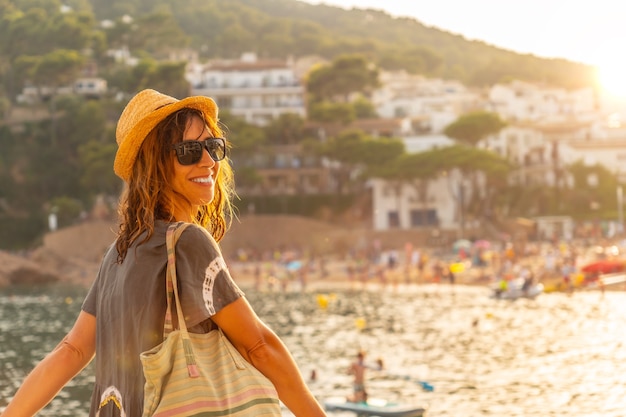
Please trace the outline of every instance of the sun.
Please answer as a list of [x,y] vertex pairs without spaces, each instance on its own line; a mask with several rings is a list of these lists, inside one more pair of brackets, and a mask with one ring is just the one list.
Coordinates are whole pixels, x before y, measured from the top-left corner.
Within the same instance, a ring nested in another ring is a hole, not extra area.
[[601,87],[606,94],[618,99],[626,99],[626,66],[621,65],[609,64],[598,67],[598,80]]

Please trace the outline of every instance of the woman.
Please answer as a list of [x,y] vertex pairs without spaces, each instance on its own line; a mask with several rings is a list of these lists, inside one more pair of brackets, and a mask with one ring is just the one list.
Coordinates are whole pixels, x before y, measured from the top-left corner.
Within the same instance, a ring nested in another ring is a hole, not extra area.
[[120,117],[116,132],[118,147],[113,171],[127,183],[119,205],[120,226],[117,239],[106,253],[97,277],[84,302],[76,323],[60,344],[29,374],[1,417],[32,416],[52,400],[62,387],[96,357],[96,378],[89,416],[138,416],[142,414],[144,381],[139,354],[161,343],[166,302],[165,275],[167,261],[165,235],[168,225],[174,222],[188,222],[207,229],[214,240],[197,227],[189,227],[182,234],[176,246],[176,255],[181,301],[187,325],[191,332],[204,333],[219,327],[241,354],[273,383],[282,402],[297,416],[324,416],[323,410],[306,386],[292,357],[282,342],[257,316],[229,274],[217,244],[227,229],[226,215],[230,214],[233,186],[231,166],[225,161],[227,144],[217,123],[217,107],[210,98],[199,96],[178,100],[153,90],[144,90],[131,99]]

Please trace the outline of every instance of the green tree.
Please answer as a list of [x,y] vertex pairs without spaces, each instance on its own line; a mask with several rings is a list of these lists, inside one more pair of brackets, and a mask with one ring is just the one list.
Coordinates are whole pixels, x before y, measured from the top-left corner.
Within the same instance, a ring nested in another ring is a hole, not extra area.
[[174,97],[181,98],[188,97],[191,93],[191,88],[189,83],[185,78],[185,62],[165,62],[156,64],[151,71],[148,71],[142,81],[140,89],[147,88],[152,88]]
[[53,198],[48,204],[50,206],[50,210],[56,214],[57,216],[58,227],[60,228],[69,226],[75,223],[85,209],[84,205],[79,200],[65,196]]
[[132,35],[125,38],[128,43],[129,48],[134,51],[139,50],[145,50],[154,56],[158,56],[175,49],[186,47],[189,43],[189,38],[182,30],[173,15],[169,11],[160,10],[144,15],[140,15],[132,26]]
[[[437,160],[445,161],[444,171],[460,170],[461,180],[458,184],[449,184],[451,192],[463,213],[479,219],[491,218],[494,208],[495,196],[507,187],[506,179],[512,167],[508,161],[491,151],[480,149],[464,144],[459,144],[436,150]],[[465,182],[470,184],[471,195],[467,193]]]
[[119,194],[122,188],[122,182],[114,173],[112,169],[113,163],[117,149],[117,145],[114,141],[106,142],[91,140],[81,145],[78,149],[78,153],[81,169],[80,184],[83,191],[83,198],[87,196],[90,200],[99,194],[103,193],[110,196],[115,196]]
[[67,85],[71,85],[78,75],[84,63],[85,59],[77,50],[59,49],[41,56],[33,69],[32,80],[37,86],[46,86],[56,88]]
[[219,119],[224,135],[232,145],[232,158],[237,158],[248,159],[255,154],[266,152],[271,152],[268,146],[269,142],[266,132],[263,128],[246,122],[242,117],[235,116],[227,110],[220,110]]
[[349,103],[335,103],[328,101],[322,101],[320,102],[310,102],[308,109],[308,116],[310,120],[327,123],[338,123],[344,125],[348,125],[356,119],[356,114],[355,107]]
[[354,110],[356,118],[359,119],[378,118],[378,115],[374,106],[368,99],[361,95],[359,95],[352,103]]
[[427,46],[420,46],[412,47],[407,50],[403,45],[389,48],[383,50],[378,61],[378,66],[387,70],[405,70],[411,73],[435,76],[440,73],[445,61],[443,57],[432,48]]
[[336,168],[335,177],[337,181],[339,194],[345,192],[351,180],[356,177],[367,178],[375,172],[379,172],[376,167],[391,164],[405,151],[404,144],[401,140],[391,138],[372,138],[358,130],[348,130],[329,140],[321,149],[321,155],[339,163]]
[[121,16],[114,19],[111,25],[104,28],[103,31],[106,37],[106,40],[109,47],[117,49],[127,47],[131,44],[131,39],[134,34],[134,22],[126,16]]
[[111,71],[109,87],[129,93],[137,92],[145,88],[152,88],[174,97],[180,98],[189,97],[191,90],[189,83],[184,77],[185,66],[185,62],[158,62],[150,57],[144,57],[135,67],[118,67]]
[[479,111],[468,113],[461,116],[454,122],[446,127],[443,133],[449,137],[474,146],[481,140],[492,134],[496,133],[506,126],[505,122],[501,120],[498,114],[484,111]]
[[614,220],[618,217],[616,213],[616,192],[619,185],[619,181],[615,174],[610,171],[604,166],[600,164],[589,165],[580,160],[567,166],[566,170],[573,178],[573,186],[566,190],[561,197],[563,201],[563,213],[568,212],[580,219],[591,220],[601,218]]
[[306,82],[306,89],[308,93],[313,99],[313,101],[322,101],[326,100],[330,101],[348,103],[351,94],[357,92],[366,93],[379,85],[378,76],[378,70],[372,66],[371,62],[362,55],[342,55],[337,58],[329,65],[320,66],[314,69],[308,74],[308,78]]
[[302,141],[304,134],[304,120],[300,115],[293,113],[286,113],[271,121],[264,129],[269,143],[279,145],[297,144]]

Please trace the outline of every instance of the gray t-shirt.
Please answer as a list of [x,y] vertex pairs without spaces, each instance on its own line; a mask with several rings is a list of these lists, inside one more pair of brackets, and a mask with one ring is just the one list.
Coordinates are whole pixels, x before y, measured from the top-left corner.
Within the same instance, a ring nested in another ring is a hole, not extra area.
[[[90,417],[141,416],[143,409],[143,393],[145,381],[139,355],[162,342],[164,318],[166,307],[166,281],[167,252],[165,239],[168,223],[160,221],[155,224],[154,234],[147,242],[137,245],[142,239],[142,235],[129,248],[123,264],[117,264],[117,251],[114,244],[107,251],[96,279],[84,301],[82,309],[96,317],[97,325],[95,367],[96,379],[91,401]],[[197,226],[189,226],[181,235],[176,245],[176,265],[179,293],[189,332],[204,333],[216,327],[210,319],[216,312],[244,295],[232,279],[216,241]]]

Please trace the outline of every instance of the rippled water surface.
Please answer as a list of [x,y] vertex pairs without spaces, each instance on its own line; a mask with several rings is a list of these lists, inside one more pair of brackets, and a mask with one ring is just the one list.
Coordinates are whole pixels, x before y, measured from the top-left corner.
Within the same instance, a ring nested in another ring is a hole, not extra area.
[[[626,416],[626,292],[588,292],[569,295],[557,293],[540,295],[536,300],[503,301],[490,299],[487,289],[480,287],[421,285],[394,289],[372,287],[366,290],[332,290],[320,288],[305,292],[257,292],[244,287],[257,312],[283,339],[294,355],[306,379],[314,369],[317,377],[309,386],[320,399],[351,394],[351,380],[345,371],[358,349],[363,348],[371,361],[381,357],[387,369],[382,372],[370,370],[367,377],[368,392],[374,397],[429,406],[427,416]],[[44,290],[6,290],[0,293],[0,411],[33,364],[54,346],[71,326],[86,290],[76,288],[52,287]],[[86,416],[93,376],[89,366],[40,416]],[[433,392],[422,391],[419,381],[426,381],[435,387]]]

